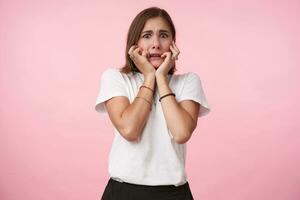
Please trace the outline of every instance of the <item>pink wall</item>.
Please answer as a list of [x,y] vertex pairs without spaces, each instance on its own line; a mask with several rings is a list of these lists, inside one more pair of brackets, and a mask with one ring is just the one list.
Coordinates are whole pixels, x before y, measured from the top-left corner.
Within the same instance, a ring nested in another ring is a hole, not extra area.
[[113,137],[111,126],[108,118],[102,117],[93,109],[98,91],[101,72],[108,67],[119,67],[124,61],[125,39],[130,22],[139,11],[152,5],[156,5],[166,9],[172,16],[178,32],[177,43],[181,51],[178,62],[179,69],[178,73],[193,71],[199,74],[212,111],[209,115],[199,119],[199,124],[192,138],[188,143],[187,172],[190,185],[195,199],[216,200],[293,200],[300,199],[300,159],[299,155],[300,145],[299,67],[300,63],[300,1],[295,1],[238,0],[226,1],[151,1],[87,1],[47,0],[7,1],[1,0],[0,5],[0,86],[1,92],[0,115],[0,200],[65,200],[100,199],[108,178],[107,165],[107,157]]

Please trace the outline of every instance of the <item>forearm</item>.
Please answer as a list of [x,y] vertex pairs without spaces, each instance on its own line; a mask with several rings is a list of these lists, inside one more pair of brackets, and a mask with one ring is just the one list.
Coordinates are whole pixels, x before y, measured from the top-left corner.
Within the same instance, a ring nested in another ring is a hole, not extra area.
[[[190,115],[182,108],[180,106],[175,97],[171,95],[168,96],[163,98],[160,103],[161,103],[162,107],[163,113],[165,117],[167,125],[171,132],[176,142],[181,143],[183,143],[189,139],[191,135],[191,131],[193,126],[193,121]],[[166,94],[171,93],[172,93],[172,91],[169,86],[167,80],[167,78],[163,76],[157,76],[156,78],[156,82],[158,87],[159,95],[160,97]]]
[[[123,122],[127,126],[128,134],[130,138],[138,139],[148,119],[151,110],[153,99],[153,92],[147,88],[141,87],[138,92],[136,97],[143,97],[141,98],[135,98],[133,102],[128,106],[122,114],[122,118]],[[143,85],[152,88],[150,89],[154,89],[155,83],[155,76],[145,76],[144,80]]]

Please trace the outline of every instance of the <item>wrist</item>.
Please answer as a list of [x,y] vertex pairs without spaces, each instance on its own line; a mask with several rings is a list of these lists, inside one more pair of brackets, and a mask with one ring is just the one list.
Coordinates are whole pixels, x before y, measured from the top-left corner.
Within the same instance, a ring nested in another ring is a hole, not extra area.
[[158,85],[159,84],[163,84],[167,83],[167,75],[160,74],[156,74],[155,78]]
[[144,85],[148,87],[149,87],[154,90],[155,88],[155,82],[156,84],[155,76],[150,74],[149,74],[144,77],[144,81],[143,85]]
[[159,72],[156,71],[155,75],[156,79],[158,76],[159,78],[163,77],[167,77],[167,74],[166,74]]
[[147,79],[148,80],[155,80],[155,73],[149,73],[144,76],[145,80]]

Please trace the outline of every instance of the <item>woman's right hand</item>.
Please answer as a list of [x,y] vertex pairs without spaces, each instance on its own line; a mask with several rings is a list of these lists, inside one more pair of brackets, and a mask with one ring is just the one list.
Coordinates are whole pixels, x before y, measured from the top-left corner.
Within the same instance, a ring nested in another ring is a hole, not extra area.
[[145,76],[150,75],[154,75],[156,71],[154,67],[152,65],[148,60],[148,58],[149,54],[147,50],[143,50],[139,47],[136,45],[132,45],[134,46],[131,46],[128,52],[129,56],[136,66],[144,75]]

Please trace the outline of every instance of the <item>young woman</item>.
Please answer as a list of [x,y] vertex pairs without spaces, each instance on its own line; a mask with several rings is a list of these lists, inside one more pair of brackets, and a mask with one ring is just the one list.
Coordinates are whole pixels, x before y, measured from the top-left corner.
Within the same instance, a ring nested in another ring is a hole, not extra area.
[[180,52],[175,43],[175,27],[169,15],[165,10],[155,7],[151,7],[140,12],[133,21],[128,31],[126,51],[126,64],[122,69],[109,68],[104,71],[101,78],[100,89],[96,102],[95,109],[99,112],[108,115],[113,127],[115,135],[109,157],[109,165],[108,169],[110,178],[102,196],[102,200],[192,200],[193,198],[187,179],[185,170],[186,148],[186,142],[190,139],[197,124],[197,119],[210,111],[199,77],[196,73],[175,74],[175,62]]

